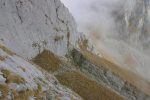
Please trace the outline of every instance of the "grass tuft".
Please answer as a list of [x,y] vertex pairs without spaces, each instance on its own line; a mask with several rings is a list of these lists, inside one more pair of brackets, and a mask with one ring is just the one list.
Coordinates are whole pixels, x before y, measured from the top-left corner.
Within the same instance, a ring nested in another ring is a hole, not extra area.
[[81,40],[79,43],[79,47],[84,50],[87,50],[88,48],[88,39],[83,39],[85,40]]
[[34,90],[34,96],[35,96],[37,100],[41,100],[46,94],[43,92],[42,87],[42,86],[38,84],[38,88],[35,92]]
[[1,49],[10,55],[12,56],[17,54],[11,51],[5,47],[1,45],[0,44],[0,49]]
[[0,90],[2,93],[2,97],[1,95],[0,100],[6,100],[9,90],[9,89],[7,85],[4,85],[0,84]]
[[1,71],[3,74],[4,78],[6,78],[6,83],[15,83],[20,84],[25,83],[25,80],[18,75],[15,75],[9,71],[5,69],[1,70]]
[[59,58],[60,57],[58,57],[51,52],[47,50],[44,50],[41,54],[37,55],[33,60],[34,63],[38,65],[42,68],[46,70],[47,71],[51,71],[52,72],[56,71],[59,67],[59,66],[61,63],[61,62]]
[[3,61],[7,58],[5,57],[0,56],[0,61]]
[[14,90],[13,89],[14,100],[29,100],[31,96],[33,96],[37,99],[35,100],[43,100],[43,99],[45,95],[45,94],[42,89],[41,85],[38,85],[38,89],[37,90],[25,89],[27,90],[22,90],[18,92]]

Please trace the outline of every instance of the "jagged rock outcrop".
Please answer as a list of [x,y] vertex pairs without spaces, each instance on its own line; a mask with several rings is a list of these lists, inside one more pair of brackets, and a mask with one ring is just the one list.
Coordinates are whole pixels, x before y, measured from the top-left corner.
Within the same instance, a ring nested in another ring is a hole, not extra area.
[[11,0],[1,0],[0,3],[0,43],[3,44],[18,54],[25,58],[30,58],[35,56],[44,49],[46,49],[50,50],[56,54],[60,55],[61,56],[65,55],[68,49],[69,45],[70,44],[75,45],[77,40],[78,40],[79,34],[76,29],[76,24],[73,18],[66,7],[59,0]]

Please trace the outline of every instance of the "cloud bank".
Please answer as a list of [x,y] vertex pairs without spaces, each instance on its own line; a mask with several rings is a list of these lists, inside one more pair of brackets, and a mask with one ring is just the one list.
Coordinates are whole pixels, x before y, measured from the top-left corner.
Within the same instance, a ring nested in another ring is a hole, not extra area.
[[[131,70],[139,74],[145,78],[150,80],[149,76],[150,74],[149,70],[150,70],[149,66],[150,64],[150,57],[146,55],[145,56],[145,52],[139,50],[125,41],[123,40],[128,40],[128,33],[124,33],[122,28],[121,30],[122,21],[126,7],[129,11],[134,7],[135,1],[136,0],[62,0],[63,3],[67,6],[77,22],[78,26],[78,30],[85,33],[89,38],[102,55],[104,57],[110,60],[115,63],[119,64],[120,66],[129,70]],[[132,38],[136,38],[136,34],[132,36],[134,37]]]

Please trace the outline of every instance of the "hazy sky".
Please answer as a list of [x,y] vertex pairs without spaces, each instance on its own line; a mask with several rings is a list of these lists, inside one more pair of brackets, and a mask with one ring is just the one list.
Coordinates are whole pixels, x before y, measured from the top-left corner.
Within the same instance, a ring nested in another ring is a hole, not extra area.
[[[69,9],[72,14],[74,17],[78,25],[78,30],[85,33],[85,34],[90,35],[91,35],[91,31],[98,31],[98,33],[109,33],[105,30],[109,31],[113,28],[114,18],[112,16],[113,11],[118,10],[118,7],[121,7],[122,4],[124,0],[65,0],[61,0]],[[119,1],[123,1],[121,2]]]

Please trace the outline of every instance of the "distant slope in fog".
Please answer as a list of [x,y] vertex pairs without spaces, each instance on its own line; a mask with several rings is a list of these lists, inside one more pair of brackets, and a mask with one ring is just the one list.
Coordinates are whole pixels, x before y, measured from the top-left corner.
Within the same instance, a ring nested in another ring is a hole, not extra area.
[[[72,1],[68,2],[66,0],[62,0],[68,7],[75,17],[79,26],[79,29],[85,33],[87,35],[94,45],[96,49],[98,49],[100,55],[114,63],[118,64],[124,68],[132,71],[139,74],[140,75],[146,79],[150,80],[149,75],[150,75],[149,70],[150,72],[149,64],[150,66],[150,50],[149,46],[150,34],[149,28],[150,24],[150,15],[149,9],[150,7],[150,0],[87,0],[78,1],[70,2]],[[81,11],[78,5],[79,5],[83,5]]]

